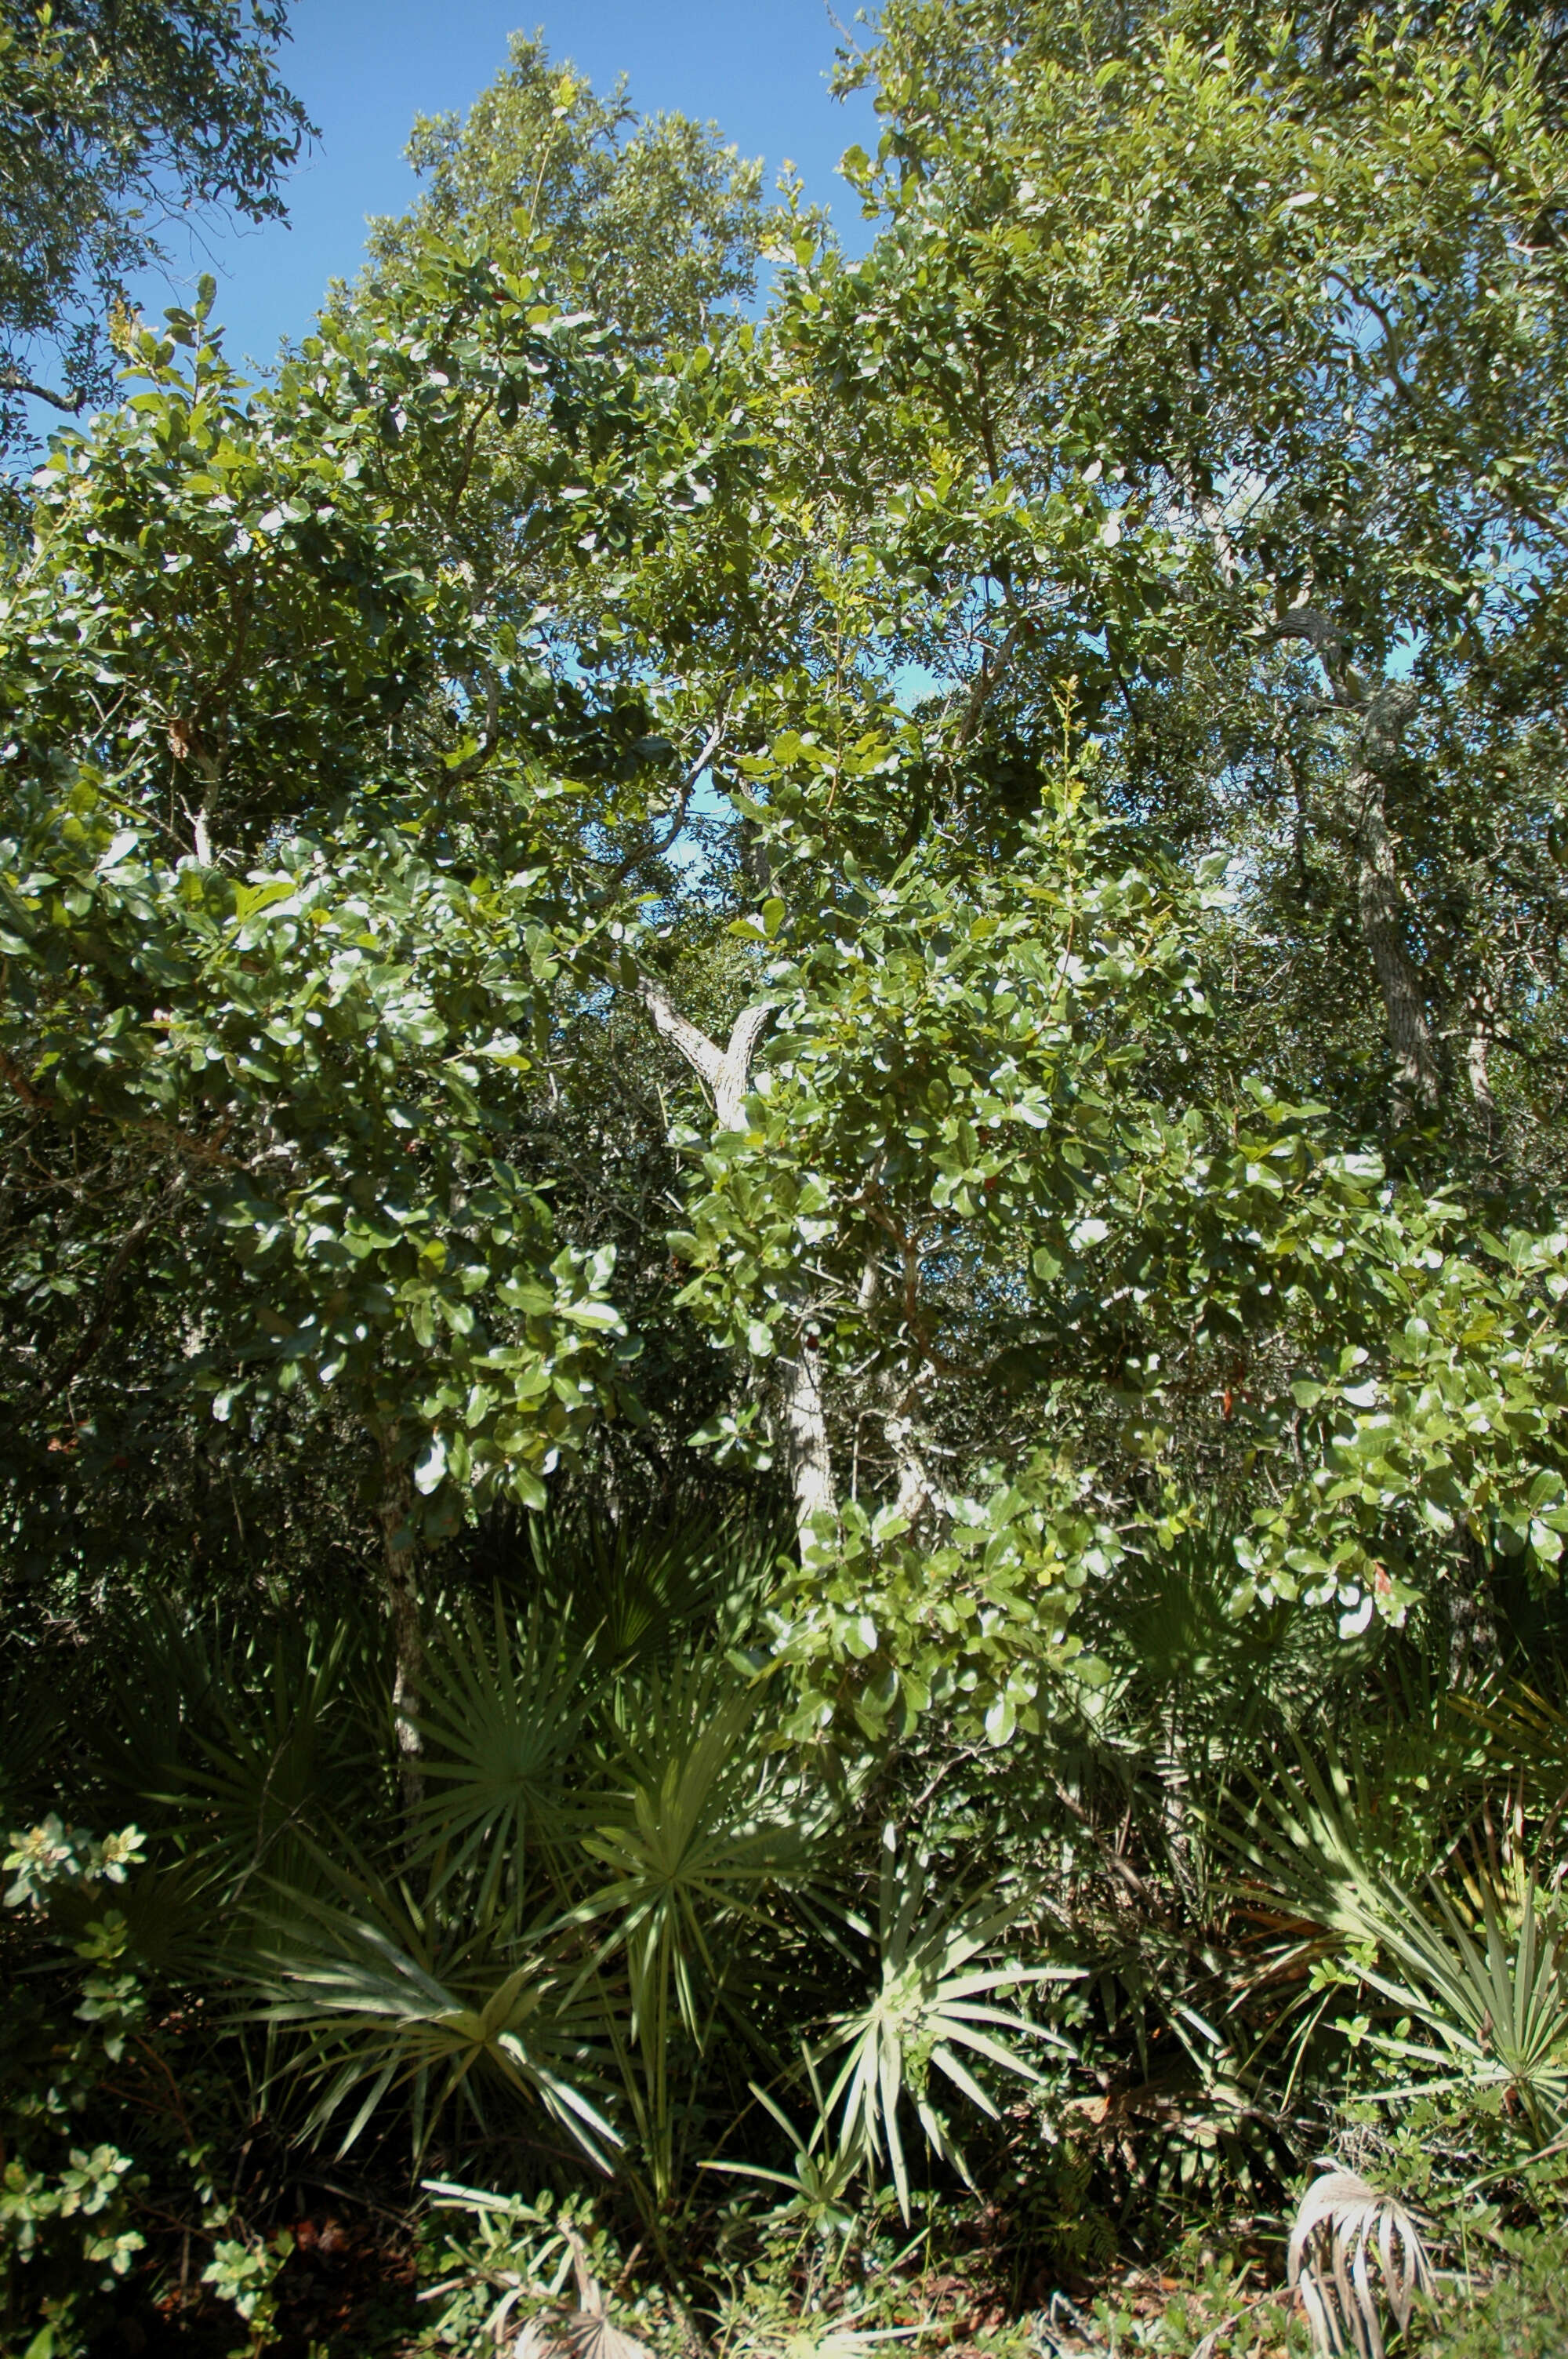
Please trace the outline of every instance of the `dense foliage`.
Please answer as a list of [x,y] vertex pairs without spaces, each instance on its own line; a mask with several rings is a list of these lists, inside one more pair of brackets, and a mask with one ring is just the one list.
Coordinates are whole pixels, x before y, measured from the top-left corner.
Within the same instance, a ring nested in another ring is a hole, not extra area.
[[[1085,12],[1042,0],[901,0],[842,74],[874,85],[885,136],[847,167],[877,230],[858,263],[790,190],[775,214],[710,125],[637,119],[523,40],[470,121],[417,127],[427,192],[260,387],[225,361],[211,282],[160,330],[123,328],[124,400],[53,443],[2,585],[0,1237],[10,2012],[0,2078],[5,2336],[45,2359],[211,2288],[264,2350],[303,2300],[320,2192],[406,2220],[421,2181],[453,2227],[432,2335],[459,2348],[580,2282],[575,2350],[611,2296],[671,2350],[707,2330],[761,2350],[925,2324],[944,2284],[994,2306],[989,2332],[1094,2333],[1071,2288],[1208,2234],[1208,2275],[1162,2347],[1295,2333],[1214,2262],[1227,2240],[1275,2288],[1292,2194],[1327,2147],[1389,2257],[1422,2206],[1465,2270],[1560,2227],[1568,2097],[1559,1569],[1568,1522],[1568,1245],[1562,1192],[1564,139],[1552,27],[1494,14]],[[775,278],[760,318],[737,316],[765,244]]]
[[279,181],[310,129],[303,109],[277,76],[276,50],[287,35],[287,0],[8,0],[0,11],[0,450],[25,438],[27,396],[67,412],[112,397],[114,318],[126,316],[127,285],[146,266],[169,258],[168,237],[181,216],[228,208],[254,222],[282,215]]

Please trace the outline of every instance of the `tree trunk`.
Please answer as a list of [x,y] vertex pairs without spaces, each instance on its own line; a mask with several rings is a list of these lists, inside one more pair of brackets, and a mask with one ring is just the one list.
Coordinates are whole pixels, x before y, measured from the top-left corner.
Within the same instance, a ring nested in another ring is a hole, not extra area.
[[1496,1017],[1496,997],[1489,976],[1484,973],[1465,1000],[1459,1024],[1465,1039],[1465,1064],[1474,1104],[1489,1132],[1496,1119],[1497,1106],[1489,1075],[1488,1057]]
[[1322,666],[1337,709],[1360,722],[1346,793],[1356,864],[1360,926],[1383,999],[1395,1068],[1390,1107],[1396,1130],[1438,1110],[1440,1071],[1417,967],[1407,951],[1395,841],[1387,822],[1385,784],[1399,764],[1402,735],[1418,708],[1418,694],[1407,682],[1385,681],[1372,692],[1348,664],[1346,636],[1330,616],[1305,605],[1290,610],[1275,625],[1276,637],[1301,639],[1310,645]]
[[894,1413],[884,1419],[884,1436],[898,1470],[898,1489],[894,1502],[895,1509],[914,1528],[932,1514],[942,1516],[951,1514],[950,1504],[940,1484],[931,1474],[921,1453],[914,1419],[909,1414]]
[[1394,1063],[1392,1111],[1397,1129],[1436,1111],[1439,1098],[1438,1064],[1418,973],[1405,945],[1396,852],[1385,812],[1385,775],[1398,753],[1399,735],[1416,706],[1413,691],[1396,684],[1383,688],[1368,706],[1349,791],[1354,813],[1360,925],[1384,1002]]
[[382,1442],[384,1478],[378,1517],[383,1536],[383,1577],[393,1638],[395,1669],[393,1693],[394,1723],[400,1766],[400,1788],[406,1821],[410,1821],[425,1798],[422,1770],[423,1742],[416,1722],[422,1701],[424,1652],[416,1573],[416,1552],[410,1526],[411,1495],[406,1467],[395,1462],[389,1440]]
[[836,1500],[829,1444],[815,1343],[803,1333],[795,1361],[779,1363],[779,1417],[795,1497],[798,1527],[804,1535],[816,1513],[835,1513]]
[[1489,1125],[1496,1116],[1496,1101],[1491,1087],[1487,1065],[1489,1036],[1485,1029],[1477,1027],[1469,1036],[1466,1050],[1466,1067],[1474,1100],[1478,1111]]

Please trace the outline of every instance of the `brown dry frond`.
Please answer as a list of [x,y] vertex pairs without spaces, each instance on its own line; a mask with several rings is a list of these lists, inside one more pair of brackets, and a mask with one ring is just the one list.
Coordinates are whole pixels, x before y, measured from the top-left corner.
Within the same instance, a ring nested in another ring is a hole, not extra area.
[[1384,2359],[1384,2343],[1369,2263],[1376,2255],[1386,2304],[1401,2332],[1407,2327],[1417,2293],[1430,2296],[1435,2283],[1421,2235],[1411,2214],[1396,2198],[1379,2192],[1355,2172],[1330,2169],[1303,2196],[1288,2246],[1287,2284],[1301,2293],[1316,2352],[1336,2359]]

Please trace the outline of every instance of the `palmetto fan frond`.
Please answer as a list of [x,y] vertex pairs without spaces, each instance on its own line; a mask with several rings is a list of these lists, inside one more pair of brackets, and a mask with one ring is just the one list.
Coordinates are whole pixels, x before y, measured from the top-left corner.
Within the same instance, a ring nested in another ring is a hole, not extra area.
[[1541,1923],[1533,1875],[1524,1890],[1519,1923],[1509,1932],[1491,1888],[1481,1888],[1481,1922],[1470,1927],[1440,1886],[1431,1885],[1426,1908],[1401,1895],[1404,1906],[1387,1909],[1379,1941],[1389,1966],[1367,1970],[1365,1980],[1401,2015],[1414,2017],[1430,2034],[1428,2042],[1375,2034],[1376,2044],[1412,2067],[1421,2077],[1394,2093],[1400,2095],[1496,2090],[1518,2105],[1538,2139],[1556,2136],[1568,2123],[1568,1978],[1556,1940]]
[[611,1943],[645,1965],[667,1935],[680,1935],[670,1960],[684,2020],[693,2031],[699,2020],[691,1972],[699,1961],[711,1970],[707,1929],[722,1917],[755,1915],[763,1886],[806,1872],[810,1834],[821,1812],[810,1810],[802,1785],[756,1743],[762,1696],[736,1679],[720,1658],[710,1658],[625,1690],[621,1703],[613,1772],[616,1809],[583,1840],[583,1849],[609,1875],[576,1912],[585,1921],[614,1920]]
[[775,2098],[755,2081],[749,2083],[752,2094],[784,2133],[793,2153],[793,2169],[789,2172],[715,2157],[702,2167],[787,2190],[773,2217],[801,2221],[806,2232],[824,2236],[849,2234],[855,2223],[850,2190],[865,2164],[860,2121],[850,2122],[846,2135],[835,2142],[830,2136],[831,2125],[812,2053],[802,2049],[816,2109],[813,2129],[804,2135]]
[[[546,2224],[539,2211],[518,2201],[439,2180],[424,2182],[438,2205],[475,2214],[481,2240],[479,2251],[449,2247],[466,2264],[466,2273],[499,2291],[501,2298],[484,2326],[491,2340],[500,2347],[510,2313],[524,2298],[558,2298],[568,2268],[575,2277],[579,2305],[568,2313],[542,2310],[524,2320],[513,2345],[514,2359],[652,2359],[646,2346],[616,2327],[609,2316],[604,2291],[593,2271],[585,2241],[568,2217],[555,2213]],[[516,2232],[523,2224],[544,2232],[529,2237],[525,2267],[516,2244]],[[547,2282],[544,2277],[544,2264],[559,2255]]]
[[274,1951],[265,2013],[273,2026],[297,2028],[307,2042],[306,2076],[319,2090],[309,2126],[322,2127],[358,2100],[341,2145],[346,2151],[391,2090],[412,2085],[415,2151],[422,2152],[439,2114],[456,2101],[482,2120],[486,2089],[541,2105],[596,2166],[608,2171],[619,2136],[584,2089],[595,2080],[597,2011],[574,2000],[567,1970],[544,1937],[493,1919],[449,1934],[405,1892],[365,1886],[354,1908],[291,1895],[289,1934]]
[[1480,1731],[1489,1739],[1497,1760],[1506,1764],[1509,1786],[1535,1811],[1557,1816],[1568,1806],[1568,1711],[1538,1687],[1515,1680],[1482,1700],[1462,1694],[1448,1699],[1448,1711],[1462,1723]]
[[112,1718],[94,1738],[98,1769],[117,1806],[176,1842],[192,1867],[198,1863],[210,1895],[206,1948],[242,1947],[271,1886],[321,1890],[319,1840],[329,1819],[351,1819],[376,1792],[374,1719],[356,1690],[380,1646],[380,1634],[362,1615],[341,1615],[326,1627],[298,1621],[248,1635],[217,1632],[232,1644],[210,1644],[200,1625],[156,1603],[132,1627],[128,1638],[133,1673],[115,1690]]
[[443,1851],[455,1865],[482,1859],[481,1896],[489,1900],[507,1866],[522,1871],[529,1838],[548,1840],[562,1821],[564,1774],[596,1697],[584,1687],[585,1655],[568,1648],[560,1625],[535,1605],[524,1622],[512,1622],[498,1592],[492,1604],[493,1627],[488,1637],[467,1605],[439,1626],[429,1646],[420,1725],[429,1745],[423,1770],[429,1790],[416,1826],[423,1854]]
[[[1518,2106],[1539,2139],[1568,2124],[1568,1973],[1554,1935],[1542,1924],[1533,1872],[1522,1880],[1515,1925],[1509,1926],[1496,1889],[1485,1877],[1476,1886],[1477,1908],[1468,1916],[1433,1875],[1417,1893],[1364,1855],[1354,1785],[1337,1758],[1330,1755],[1325,1770],[1303,1759],[1300,1788],[1266,1793],[1242,1847],[1251,1865],[1309,1926],[1358,1945],[1366,1953],[1357,1971],[1364,1984],[1427,2035],[1423,2041],[1374,2030],[1370,2042],[1414,2069],[1415,2078],[1384,2093],[1400,2098],[1441,2092],[1500,2092]],[[1325,1946],[1314,1930],[1271,1962],[1271,1974]]]
[[927,1910],[928,1863],[924,1854],[900,1855],[896,1829],[890,1823],[883,1832],[879,1900],[880,1987],[869,2006],[838,2017],[818,2055],[849,2051],[826,2100],[828,2111],[842,2102],[840,2144],[860,2143],[869,2157],[887,2156],[903,2217],[911,2215],[909,2177],[899,2124],[900,2100],[908,2095],[932,2149],[967,2178],[963,2158],[931,2096],[928,2073],[934,2066],[959,2093],[994,2118],[997,2109],[964,2059],[982,2060],[1032,2082],[1041,2078],[1033,2066],[996,2033],[1037,2038],[1070,2053],[1070,2045],[1059,2033],[991,2003],[995,1995],[1024,1984],[1078,1978],[1079,1969],[980,1963],[1017,1918],[1021,1903],[988,1893],[952,1897]]
[[789,1532],[767,1513],[750,1506],[722,1510],[697,1502],[665,1523],[628,1516],[614,1522],[600,1513],[551,1514],[530,1520],[528,1541],[539,1585],[572,1638],[602,1674],[667,1663],[698,1627],[733,1639],[752,1614]]
[[628,1688],[621,1698],[611,1810],[579,1843],[601,1878],[571,1912],[570,1922],[590,1929],[598,1943],[583,1988],[612,1963],[626,1973],[631,2006],[623,2026],[612,2010],[605,2018],[660,2195],[672,2184],[675,2163],[671,2069],[677,2037],[699,2053],[719,2009],[737,1934],[773,1927],[765,1898],[770,1888],[805,1882],[822,1809],[809,1804],[801,1780],[757,1742],[761,1695],[738,1680],[721,1658],[711,1658]]

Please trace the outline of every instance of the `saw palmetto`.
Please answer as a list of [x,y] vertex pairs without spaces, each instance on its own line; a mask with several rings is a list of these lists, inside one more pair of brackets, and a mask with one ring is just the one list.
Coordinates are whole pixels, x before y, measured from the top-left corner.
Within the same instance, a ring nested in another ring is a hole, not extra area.
[[859,2141],[869,2158],[886,2158],[904,2218],[910,2215],[910,2182],[899,2117],[902,2103],[910,2101],[932,2149],[967,2178],[962,2156],[935,2100],[929,2076],[935,2069],[961,2095],[994,2117],[998,2109],[970,2067],[989,2064],[1032,2082],[1042,2076],[1010,2041],[1023,2036],[1071,2052],[1061,2033],[993,2003],[998,1995],[1031,1984],[1077,1978],[1077,1968],[985,1962],[1019,1915],[1020,1900],[989,1892],[951,1896],[929,1907],[931,1873],[926,1854],[900,1851],[896,1828],[888,1824],[882,1837],[879,1897],[879,1984],[868,2005],[840,2015],[816,2049],[819,2058],[848,2050],[827,2100],[827,2110],[841,2106],[840,2145]]

